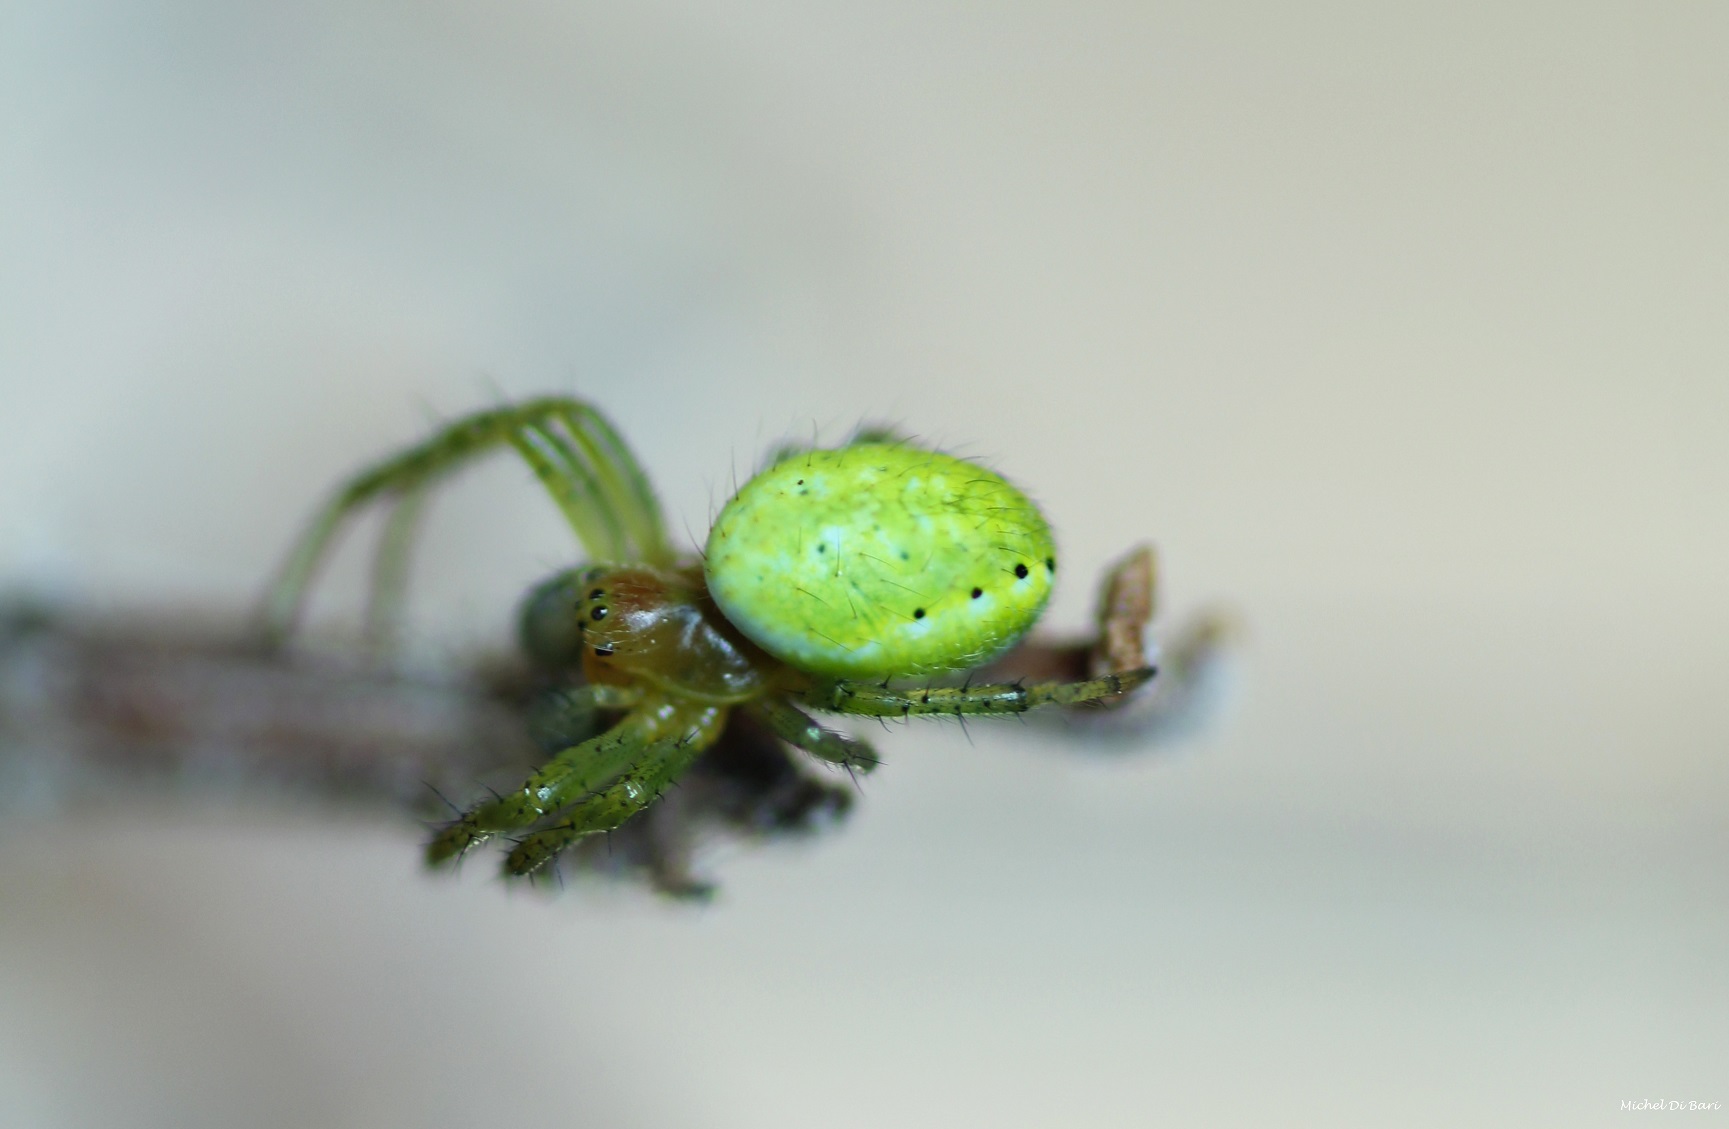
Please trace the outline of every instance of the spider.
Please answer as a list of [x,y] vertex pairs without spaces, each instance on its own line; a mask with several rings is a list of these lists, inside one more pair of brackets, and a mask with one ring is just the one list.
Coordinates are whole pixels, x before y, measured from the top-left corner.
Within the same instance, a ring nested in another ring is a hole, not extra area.
[[[992,664],[1030,630],[1051,595],[1057,564],[1052,533],[1038,508],[1005,478],[984,467],[882,432],[864,431],[838,449],[784,448],[721,509],[699,558],[681,554],[670,544],[650,481],[618,433],[594,407],[575,398],[547,397],[470,415],[346,481],[303,533],[266,600],[261,623],[267,641],[285,642],[318,567],[347,521],[375,501],[391,507],[374,564],[370,627],[382,635],[396,616],[417,518],[429,488],[473,458],[506,446],[519,454],[563,513],[589,558],[530,590],[519,615],[519,641],[531,663],[567,682],[536,714],[551,758],[516,789],[478,801],[435,832],[425,848],[429,865],[448,864],[495,835],[516,836],[503,868],[511,876],[530,876],[586,836],[613,830],[650,805],[719,738],[731,712],[740,711],[786,744],[854,773],[871,772],[879,759],[868,743],[821,725],[805,711],[889,718],[1018,714],[1044,706],[1117,701],[1156,675],[1138,654],[1075,681],[940,684]],[[617,719],[595,736],[597,716]]]

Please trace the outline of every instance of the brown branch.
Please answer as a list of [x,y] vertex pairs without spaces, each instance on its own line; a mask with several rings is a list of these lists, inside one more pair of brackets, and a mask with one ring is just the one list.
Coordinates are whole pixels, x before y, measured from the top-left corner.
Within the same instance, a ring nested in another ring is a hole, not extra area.
[[[77,804],[95,798],[125,798],[145,789],[368,806],[398,817],[443,818],[439,794],[464,802],[486,786],[513,787],[544,757],[525,724],[529,704],[545,689],[522,663],[494,658],[438,678],[397,676],[339,653],[265,653],[240,641],[239,633],[181,618],[88,619],[16,608],[0,617],[0,810]],[[819,777],[737,710],[724,738],[659,802],[607,838],[587,841],[565,857],[570,867],[638,875],[668,893],[693,894],[707,889],[692,875],[691,856],[706,841],[720,835],[762,840],[811,831],[845,817],[855,796],[847,782]],[[1097,634],[1069,641],[1030,641],[985,672],[992,678],[1071,679],[1136,668],[1146,661],[1145,631],[1153,609],[1153,556],[1143,548],[1127,556],[1105,577]],[[1165,652],[1162,678],[1118,716],[1139,735],[1189,712],[1194,689],[1225,633],[1219,616],[1201,620]]]

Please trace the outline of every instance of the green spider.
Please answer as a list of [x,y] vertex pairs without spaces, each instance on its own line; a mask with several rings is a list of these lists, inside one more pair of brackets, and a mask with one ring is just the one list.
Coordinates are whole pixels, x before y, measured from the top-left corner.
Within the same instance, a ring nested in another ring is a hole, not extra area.
[[[1004,478],[976,464],[873,432],[837,449],[788,449],[738,491],[715,519],[701,560],[673,550],[650,482],[619,435],[594,407],[572,398],[545,398],[466,416],[419,444],[356,475],[336,492],[301,539],[266,601],[263,630],[272,643],[286,640],[314,574],[346,521],[374,501],[392,505],[373,571],[373,627],[382,630],[395,616],[417,517],[429,487],[474,457],[508,445],[528,463],[589,553],[589,562],[555,574],[528,593],[518,622],[521,642],[530,662],[572,684],[552,700],[550,727],[571,736],[520,788],[479,801],[435,833],[425,850],[429,864],[445,864],[501,832],[518,836],[503,865],[508,875],[530,875],[586,836],[614,829],[654,802],[721,734],[731,711],[741,710],[784,742],[848,771],[869,772],[879,761],[867,743],[819,725],[805,710],[876,717],[997,715],[1118,698],[1154,677],[1154,668],[1138,665],[1071,682],[934,685],[931,681],[983,668],[1015,645],[1035,623],[1050,596],[1057,565],[1051,531],[1036,506]],[[597,714],[618,719],[593,737]]]

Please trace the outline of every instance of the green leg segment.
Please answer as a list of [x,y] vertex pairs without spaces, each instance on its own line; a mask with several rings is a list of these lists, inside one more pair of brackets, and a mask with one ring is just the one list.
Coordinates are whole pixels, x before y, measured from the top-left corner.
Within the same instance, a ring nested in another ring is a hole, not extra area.
[[396,643],[402,621],[411,551],[426,500],[427,488],[423,485],[400,492],[392,506],[374,559],[366,618],[366,641],[370,650],[377,655],[389,654]]
[[398,508],[387,528],[374,576],[381,589],[375,593],[376,623],[385,624],[400,599],[401,578],[414,529],[419,494],[473,458],[506,446],[516,449],[551,495],[587,551],[594,559],[670,565],[675,559],[664,532],[659,506],[643,471],[618,434],[594,408],[576,399],[553,397],[473,415],[446,427],[424,442],[353,477],[327,502],[297,545],[268,596],[262,614],[261,632],[268,643],[278,644],[290,633],[306,590],[339,532],[356,512],[377,501],[398,499]]
[[813,719],[783,699],[775,695],[752,702],[747,708],[749,713],[763,723],[782,740],[823,760],[862,773],[869,773],[880,763],[880,759],[870,745],[844,734],[824,728]]
[[1073,705],[1131,691],[1154,677],[1155,668],[1144,668],[1085,681],[1065,683],[1014,684],[908,689],[842,680],[824,683],[803,696],[808,705],[831,712],[883,717],[995,715],[1021,713],[1047,705]]
[[531,826],[629,770],[647,747],[666,737],[684,711],[659,700],[644,703],[608,731],[561,751],[514,791],[472,807],[432,839],[425,850],[428,865],[438,865],[455,858],[499,832]]
[[671,565],[676,557],[667,540],[660,506],[649,479],[620,435],[600,413],[588,405],[568,398],[550,398],[537,403],[561,423],[591,467],[612,509],[619,516],[636,551],[635,560],[657,566]]
[[724,725],[725,707],[712,706],[684,712],[686,724],[677,736],[657,740],[641,750],[633,765],[609,786],[576,804],[563,818],[524,837],[505,859],[504,870],[511,876],[524,876],[534,872],[582,837],[614,829],[654,802],[718,737]]

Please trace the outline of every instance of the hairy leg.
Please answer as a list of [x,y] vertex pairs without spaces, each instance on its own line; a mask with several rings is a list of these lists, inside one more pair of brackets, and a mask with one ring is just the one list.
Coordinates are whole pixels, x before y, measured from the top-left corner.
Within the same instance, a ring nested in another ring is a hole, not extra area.
[[751,703],[746,709],[751,715],[764,724],[778,737],[789,744],[823,760],[857,772],[869,773],[880,763],[880,759],[870,745],[844,734],[824,728],[813,719],[782,698],[770,696]]
[[[333,495],[303,535],[267,597],[260,624],[265,641],[278,644],[290,632],[304,594],[334,540],[350,518],[373,502],[396,498],[409,507],[402,522],[392,521],[380,552],[393,559],[406,556],[414,522],[413,496],[473,459],[503,447],[513,448],[528,464],[559,507],[588,553],[600,559],[668,565],[674,559],[661,525],[659,506],[639,465],[613,429],[593,407],[571,398],[547,398],[476,414],[454,422],[425,441],[354,476]],[[375,571],[388,582],[402,570],[386,560]],[[400,596],[386,593],[377,602],[387,607]]]
[[886,685],[840,680],[827,682],[804,694],[804,701],[811,706],[831,712],[883,717],[996,715],[1021,713],[1047,705],[1070,705],[1101,700],[1133,690],[1153,678],[1157,669],[1147,667],[1082,681],[1023,684],[1016,683],[959,687],[893,688]]
[[684,723],[676,735],[662,738],[638,749],[630,767],[610,785],[580,800],[555,822],[526,835],[508,855],[503,868],[514,877],[531,874],[578,840],[589,835],[614,829],[651,804],[718,738],[725,724],[726,707],[709,706],[680,711]]
[[[529,827],[628,770],[645,748],[666,737],[683,712],[661,699],[643,701],[617,725],[603,733],[560,751],[517,789],[471,807],[428,842],[425,859],[435,866],[457,857],[501,831]],[[593,708],[615,708],[635,695],[613,687],[586,687]]]

